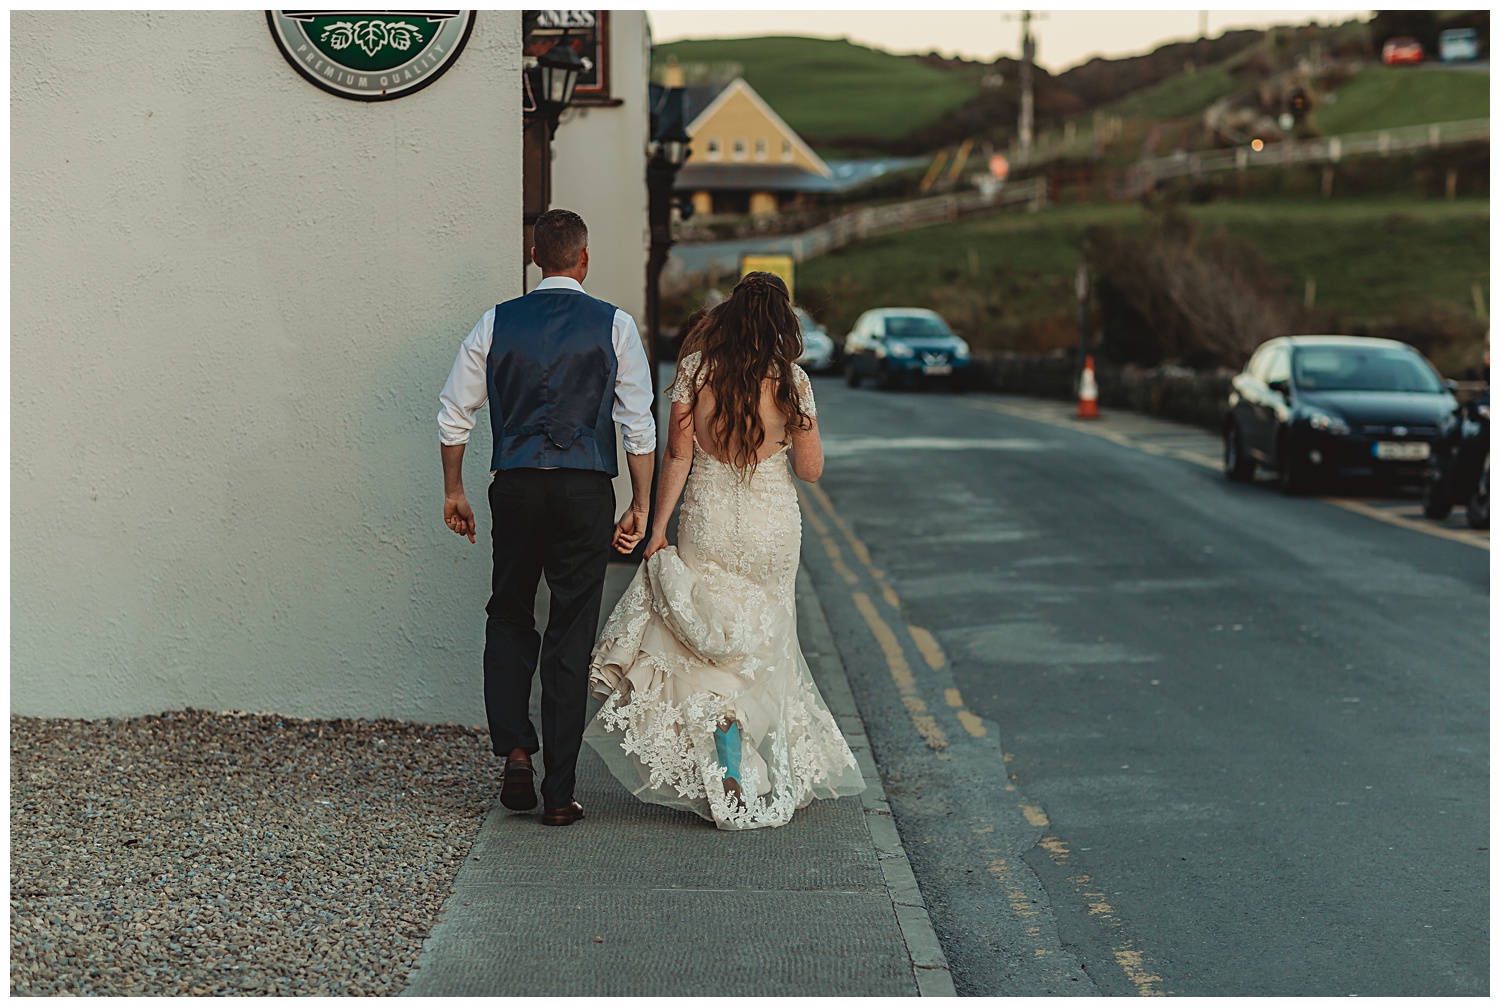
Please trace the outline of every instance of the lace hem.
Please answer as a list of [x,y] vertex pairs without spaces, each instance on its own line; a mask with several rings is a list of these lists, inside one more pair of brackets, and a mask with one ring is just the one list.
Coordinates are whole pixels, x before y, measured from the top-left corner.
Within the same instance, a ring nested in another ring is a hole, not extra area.
[[[639,770],[646,790],[687,805],[696,813],[726,829],[745,829],[781,825],[790,820],[794,811],[819,796],[832,797],[856,793],[863,789],[855,759],[829,713],[805,695],[786,697],[775,726],[756,742],[747,736],[740,778],[741,800],[731,799],[724,788],[727,769],[719,762],[713,734],[724,717],[741,717],[736,699],[698,691],[677,704],[663,698],[667,682],[665,676],[652,687],[629,696],[611,693],[596,717],[597,732],[603,744],[616,746]],[[642,654],[641,661],[655,665],[656,659]]]

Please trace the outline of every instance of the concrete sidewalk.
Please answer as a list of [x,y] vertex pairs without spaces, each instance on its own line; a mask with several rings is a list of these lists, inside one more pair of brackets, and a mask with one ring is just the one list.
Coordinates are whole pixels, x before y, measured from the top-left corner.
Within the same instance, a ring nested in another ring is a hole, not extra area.
[[[488,817],[402,995],[954,995],[953,983],[897,833],[832,636],[809,578],[804,572],[797,583],[800,640],[821,690],[857,757],[868,788],[859,798],[814,802],[781,828],[722,833],[696,816],[640,802],[621,788],[587,744],[580,759],[578,797],[590,817],[567,828],[543,828],[534,814],[514,814],[497,806]],[[634,574],[631,566],[611,566],[602,611],[606,616]]]

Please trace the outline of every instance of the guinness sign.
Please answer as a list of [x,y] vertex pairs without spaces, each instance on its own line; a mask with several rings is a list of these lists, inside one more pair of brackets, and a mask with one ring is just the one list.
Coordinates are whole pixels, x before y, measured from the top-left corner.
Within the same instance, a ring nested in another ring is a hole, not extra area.
[[473,28],[474,10],[443,11],[267,11],[268,24],[280,51],[305,79],[325,91],[353,100],[378,101],[402,97],[429,85],[450,67],[462,50]]

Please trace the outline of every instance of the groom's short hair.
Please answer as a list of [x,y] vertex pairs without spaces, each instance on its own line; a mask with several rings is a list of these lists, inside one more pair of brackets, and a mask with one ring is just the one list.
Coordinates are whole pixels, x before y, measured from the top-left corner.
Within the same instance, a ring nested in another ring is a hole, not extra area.
[[537,263],[544,271],[559,272],[571,269],[577,264],[588,242],[588,231],[583,219],[575,212],[564,209],[551,209],[541,214],[536,220],[533,230],[533,242]]

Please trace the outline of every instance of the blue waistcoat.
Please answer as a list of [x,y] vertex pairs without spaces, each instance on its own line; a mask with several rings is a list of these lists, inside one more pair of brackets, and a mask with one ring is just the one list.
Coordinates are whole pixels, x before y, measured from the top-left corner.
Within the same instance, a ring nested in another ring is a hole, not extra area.
[[545,288],[496,306],[493,337],[486,368],[494,447],[491,465],[492,470],[557,467],[605,472],[612,477],[618,474],[615,432],[612,416],[617,360],[611,336],[616,307],[575,290]]

